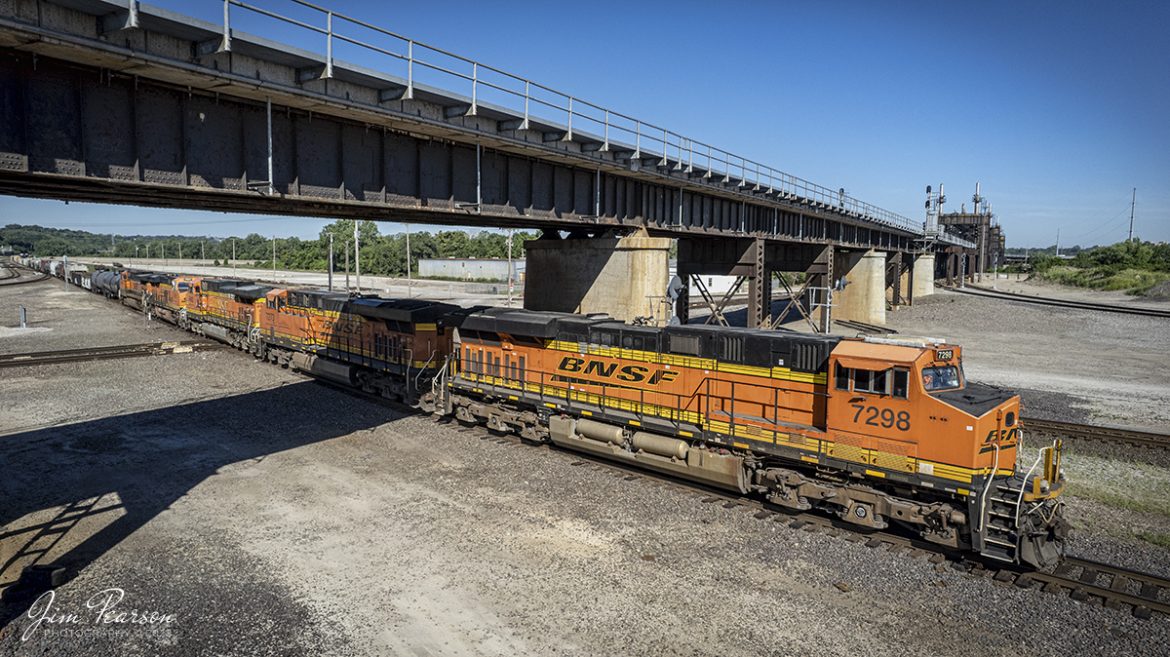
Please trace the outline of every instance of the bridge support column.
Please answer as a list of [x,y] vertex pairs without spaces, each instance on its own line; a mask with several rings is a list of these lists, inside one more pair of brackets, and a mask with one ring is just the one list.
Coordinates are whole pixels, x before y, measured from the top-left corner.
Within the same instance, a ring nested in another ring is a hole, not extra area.
[[757,238],[752,243],[749,256],[750,260],[751,272],[748,279],[749,291],[748,295],[747,324],[748,328],[771,328],[771,273],[766,264],[766,244],[763,239]]
[[934,294],[935,268],[936,257],[934,253],[923,253],[916,256],[913,263],[911,281],[913,299],[920,299]]
[[834,263],[839,287],[833,294],[833,319],[856,321],[871,324],[884,325],[886,320],[885,290],[886,272],[886,256],[884,252],[874,250],[862,251],[854,250],[839,252]]
[[644,231],[627,237],[543,238],[526,242],[526,273],[524,303],[525,309],[583,313],[606,313],[622,321],[640,320],[658,325],[665,325],[673,311],[666,297],[670,238],[650,238]]

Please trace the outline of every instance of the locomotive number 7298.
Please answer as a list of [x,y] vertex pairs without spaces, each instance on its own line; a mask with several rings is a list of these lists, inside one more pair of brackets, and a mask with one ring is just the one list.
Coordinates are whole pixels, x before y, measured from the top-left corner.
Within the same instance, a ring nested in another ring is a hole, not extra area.
[[856,410],[853,420],[856,424],[863,421],[866,425],[877,427],[894,428],[900,431],[907,431],[910,427],[910,414],[906,411],[900,411],[896,413],[891,409],[882,409],[872,406],[866,406],[862,404],[850,404]]

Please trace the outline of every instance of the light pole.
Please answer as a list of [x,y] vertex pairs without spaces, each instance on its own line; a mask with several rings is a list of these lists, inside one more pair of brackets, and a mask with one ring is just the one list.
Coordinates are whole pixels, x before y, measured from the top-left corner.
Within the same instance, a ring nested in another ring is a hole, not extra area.
[[[138,258],[139,250],[139,245],[136,244],[135,247],[135,256],[136,260]],[[133,263],[131,263],[131,266],[133,266]]]
[[508,262],[507,269],[507,286],[508,290],[507,297],[507,306],[512,306],[513,300],[513,287],[514,283],[512,246],[513,238],[513,229],[508,229],[507,236],[507,258]]
[[355,281],[358,295],[360,295],[361,291],[360,274],[360,243],[359,230],[360,221],[355,220],[354,225],[354,235],[353,233],[355,256]]
[[334,236],[331,231],[329,235],[328,270],[328,290],[333,291],[333,280],[334,258]]
[[272,274],[274,283],[276,280],[276,239],[273,235],[272,242]]
[[406,250],[406,275],[408,286],[408,297],[412,296],[411,254],[410,237],[410,224],[406,224],[406,238],[405,242]]
[[236,268],[236,241],[234,237],[232,239],[232,261],[233,275],[235,274]]

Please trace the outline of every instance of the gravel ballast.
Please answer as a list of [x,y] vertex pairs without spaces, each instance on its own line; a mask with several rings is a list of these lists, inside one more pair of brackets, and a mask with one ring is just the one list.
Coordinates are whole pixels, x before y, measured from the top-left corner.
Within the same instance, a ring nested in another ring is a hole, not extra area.
[[[53,547],[44,559],[65,566],[68,581],[56,590],[58,610],[81,615],[80,628],[92,628],[84,601],[110,586],[125,589],[124,607],[176,615],[170,624],[77,635],[42,626],[23,642],[29,601],[4,605],[0,654],[125,655],[133,654],[690,655],[940,655],[975,649],[986,655],[1160,654],[1170,637],[1168,619],[1138,620],[1127,613],[999,583],[923,559],[866,548],[862,542],[804,530],[704,501],[702,495],[585,464],[567,452],[495,441],[480,431],[466,431],[328,387],[230,350],[5,370],[5,415],[0,416],[0,459],[8,466],[0,485],[3,518],[0,563],[7,560],[39,524],[80,503],[94,505]],[[88,323],[130,322],[120,334],[127,344],[152,340],[132,312],[97,299]],[[1151,569],[1169,553],[1117,541],[1092,548],[1116,552],[1109,559]],[[1089,476],[1116,479],[1120,462],[1105,459]],[[1108,513],[1107,507],[1087,496],[1077,513]],[[1166,472],[1150,465],[1153,487]],[[0,313],[12,306],[0,289]],[[1069,463],[1070,475],[1093,465]]]

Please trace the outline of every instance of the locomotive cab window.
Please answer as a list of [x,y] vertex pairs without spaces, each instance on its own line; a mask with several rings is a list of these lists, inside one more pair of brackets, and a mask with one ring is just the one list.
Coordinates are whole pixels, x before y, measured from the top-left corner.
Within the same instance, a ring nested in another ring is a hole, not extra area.
[[937,366],[924,368],[922,372],[923,387],[929,392],[957,389],[961,387],[961,381],[958,369],[954,366]]

